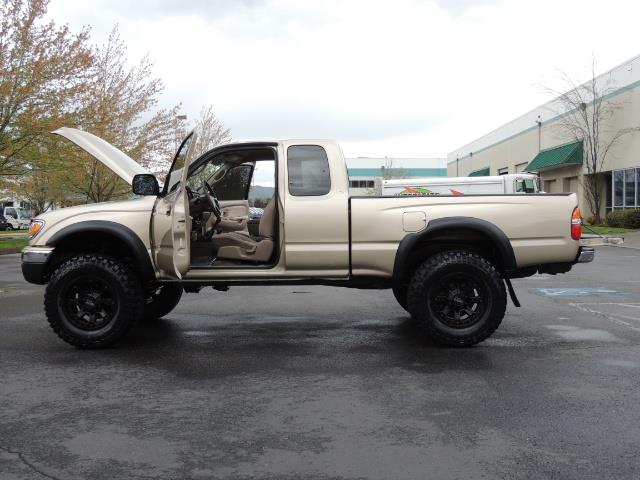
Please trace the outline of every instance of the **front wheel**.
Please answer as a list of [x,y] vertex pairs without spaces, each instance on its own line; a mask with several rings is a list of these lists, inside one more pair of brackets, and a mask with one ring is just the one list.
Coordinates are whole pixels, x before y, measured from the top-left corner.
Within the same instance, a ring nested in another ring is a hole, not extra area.
[[48,321],[55,332],[61,339],[77,347],[84,348],[95,348],[111,346],[123,337],[131,329],[142,313],[143,297],[139,279],[125,263],[107,256],[87,254],[73,256],[60,265],[52,275],[45,292],[45,311]]
[[143,320],[154,320],[162,317],[168,314],[176,307],[180,300],[183,292],[183,287],[177,284],[166,283],[154,286],[147,296],[145,303],[143,315]]
[[506,308],[506,290],[502,279],[495,267],[485,257],[466,251],[449,251],[435,255],[424,262],[415,273],[410,284],[408,295],[409,310],[427,335],[437,342],[449,346],[470,346],[478,343],[489,337],[499,326],[504,316]]

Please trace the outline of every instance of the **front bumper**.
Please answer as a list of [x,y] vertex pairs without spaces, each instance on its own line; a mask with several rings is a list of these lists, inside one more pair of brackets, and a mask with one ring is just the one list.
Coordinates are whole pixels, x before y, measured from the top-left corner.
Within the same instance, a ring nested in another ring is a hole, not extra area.
[[45,269],[48,262],[54,249],[53,247],[25,247],[22,251],[21,255],[22,267],[22,272],[24,277],[27,282],[37,284],[42,284],[46,283],[45,276]]
[[578,255],[575,263],[585,263],[592,262],[595,256],[595,249],[591,247],[581,246],[579,249]]

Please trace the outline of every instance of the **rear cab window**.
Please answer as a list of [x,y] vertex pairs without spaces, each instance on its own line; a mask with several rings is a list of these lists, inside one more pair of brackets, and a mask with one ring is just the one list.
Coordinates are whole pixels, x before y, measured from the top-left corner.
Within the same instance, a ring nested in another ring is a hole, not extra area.
[[296,145],[288,147],[287,152],[288,185],[289,193],[294,196],[320,196],[328,194],[331,190],[331,182],[328,158],[324,148],[316,145]]
[[532,178],[527,178],[525,179],[516,179],[516,190],[515,188],[516,193],[536,193],[535,182]]

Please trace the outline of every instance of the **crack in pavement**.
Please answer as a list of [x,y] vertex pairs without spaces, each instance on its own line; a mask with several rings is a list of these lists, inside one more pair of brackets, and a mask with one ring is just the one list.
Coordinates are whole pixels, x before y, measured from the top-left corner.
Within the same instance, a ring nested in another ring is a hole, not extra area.
[[53,480],[63,480],[59,478],[49,474],[43,471],[34,464],[27,459],[22,452],[12,450],[4,446],[0,446],[0,450],[2,450],[10,454],[18,457],[22,463],[28,467],[32,470],[44,477]]
[[[53,480],[62,480],[62,478],[49,474],[45,472],[38,467],[33,463],[28,460],[22,452],[12,450],[4,446],[0,445],[0,450],[4,451],[12,455],[14,455],[25,465],[35,472],[48,479]],[[163,477],[159,476],[149,476],[142,474],[138,474],[130,477],[131,478],[137,478],[145,480],[162,480]]]

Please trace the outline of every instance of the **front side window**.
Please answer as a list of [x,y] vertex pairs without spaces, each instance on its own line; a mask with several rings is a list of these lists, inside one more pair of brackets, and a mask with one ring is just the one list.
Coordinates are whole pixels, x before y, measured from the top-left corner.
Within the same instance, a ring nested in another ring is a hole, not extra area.
[[287,151],[288,185],[290,194],[296,196],[317,196],[329,194],[331,187],[330,174],[328,160],[325,150],[322,147],[314,145],[300,145],[289,147]]
[[187,154],[193,140],[194,134],[192,131],[181,143],[173,159],[173,161],[169,171],[165,178],[164,189],[164,193],[168,192],[170,187],[172,192],[175,189],[182,174],[183,169],[185,166]]

